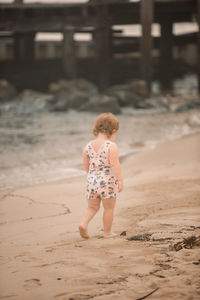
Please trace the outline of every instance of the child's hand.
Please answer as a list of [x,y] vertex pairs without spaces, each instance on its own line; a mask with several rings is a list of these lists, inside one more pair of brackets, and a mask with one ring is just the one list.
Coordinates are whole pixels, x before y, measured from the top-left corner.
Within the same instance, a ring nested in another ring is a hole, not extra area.
[[120,193],[123,189],[123,183],[124,182],[120,181],[118,183],[118,192]]

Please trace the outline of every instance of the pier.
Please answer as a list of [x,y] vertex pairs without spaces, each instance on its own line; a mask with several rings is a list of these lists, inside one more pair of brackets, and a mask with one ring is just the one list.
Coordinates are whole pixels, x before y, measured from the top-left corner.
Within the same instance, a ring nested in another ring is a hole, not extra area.
[[[24,4],[22,0],[16,0],[10,4],[0,3],[0,49],[6,38],[12,40],[12,59],[0,61],[0,77],[16,82],[17,87],[21,87],[22,83],[29,87],[32,81],[36,81],[32,86],[43,89],[50,82],[61,77],[69,78],[83,77],[95,82],[102,90],[113,84],[134,78],[139,78],[145,80],[150,91],[152,80],[158,79],[163,89],[170,89],[174,77],[183,75],[185,71],[185,65],[180,60],[174,61],[173,54],[173,47],[184,47],[190,44],[195,45],[197,53],[197,63],[192,67],[192,71],[197,73],[200,91],[200,32],[173,36],[173,23],[196,22],[200,29],[200,0],[142,0],[138,2],[95,0],[84,3],[58,3],[50,4],[38,3]],[[63,37],[62,46],[62,57],[49,60],[38,60],[35,56],[35,37],[38,32],[49,33],[62,33]],[[76,53],[77,43],[73,38],[76,33],[82,34],[87,33],[91,34],[92,55],[84,58],[77,57]],[[135,25],[140,23],[142,31],[141,37],[125,36],[113,27],[117,25]],[[160,37],[153,37],[151,30],[152,24],[160,24]]]

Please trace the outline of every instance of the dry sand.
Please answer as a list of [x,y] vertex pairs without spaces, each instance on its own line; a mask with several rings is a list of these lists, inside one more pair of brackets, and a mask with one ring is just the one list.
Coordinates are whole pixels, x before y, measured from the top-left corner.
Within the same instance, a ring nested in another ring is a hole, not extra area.
[[[119,233],[126,231],[126,236],[106,240],[102,239],[102,210],[91,223],[89,229],[91,240],[83,240],[79,235],[77,227],[86,203],[84,199],[85,181],[85,176],[50,183],[21,188],[1,193],[1,270],[0,299],[33,300],[42,300],[51,299],[66,300],[93,299],[97,300],[112,299],[137,299],[155,290],[147,299],[186,299],[191,300],[200,299],[199,264],[199,248],[183,249],[177,252],[171,247],[177,242],[188,236],[200,234],[199,206],[200,202],[200,134],[159,145],[156,149],[123,158],[122,164],[125,181],[124,190],[118,198],[113,229]],[[150,233],[150,241],[128,241],[127,236]]]

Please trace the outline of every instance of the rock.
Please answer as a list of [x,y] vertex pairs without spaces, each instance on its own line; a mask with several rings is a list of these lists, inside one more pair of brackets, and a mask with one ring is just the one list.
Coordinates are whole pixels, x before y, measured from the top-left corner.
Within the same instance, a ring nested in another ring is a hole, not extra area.
[[78,79],[69,80],[61,79],[55,83],[51,83],[48,88],[50,93],[55,93],[61,90],[74,90],[74,89],[83,91],[89,95],[96,95],[98,92],[98,90],[96,86],[92,83],[84,79],[80,78]]
[[69,103],[68,101],[69,108],[76,109],[80,109],[81,105],[83,105],[83,104],[88,102],[90,98],[86,93],[80,90],[74,90],[71,94],[69,98]]
[[200,109],[200,103],[197,101],[192,101],[188,103],[186,103],[181,105],[181,104],[176,106],[175,110],[173,111],[177,112],[181,112],[192,109]]
[[9,100],[13,98],[17,95],[17,92],[13,85],[8,82],[9,81],[2,79],[4,80],[0,80],[0,101],[5,101]]
[[[62,79],[57,82],[49,85],[49,92],[53,93],[55,97],[55,102],[53,106],[53,110],[64,111],[68,109],[76,109],[102,112],[103,111],[110,111],[116,113],[120,113],[120,106],[132,106],[136,108],[140,107],[140,105],[143,107],[142,103],[146,97],[148,90],[145,82],[141,80],[136,80],[131,82],[127,84],[119,85],[112,86],[106,90],[103,96],[100,95],[96,86],[90,82],[84,79],[80,79],[66,80]],[[149,104],[150,108],[152,106]],[[144,105],[147,107],[147,104]]]
[[49,84],[48,88],[48,92],[51,93],[55,94],[56,93],[60,90],[60,84],[58,83],[53,83]]
[[88,96],[92,97],[97,95],[98,94],[99,94],[98,88],[92,83],[85,79],[83,79],[79,78],[81,79],[77,79],[71,80],[69,82],[70,86],[74,88],[72,89],[78,89],[80,91],[85,92]]
[[52,101],[51,110],[56,111],[64,111],[68,110],[69,107],[68,102],[68,92],[65,90],[60,90],[54,94],[55,100],[53,103]]
[[54,96],[50,94],[40,92],[28,89],[24,90],[17,96],[18,99],[23,100],[30,101],[34,101],[47,102],[52,102],[54,100]]
[[98,90],[96,86],[90,82],[84,79],[80,79],[66,80],[61,79],[57,83],[53,83],[49,85],[49,91],[54,94],[55,98],[55,102],[53,106],[53,110],[61,111],[69,109],[80,109],[80,107],[84,104],[88,102],[93,98],[98,98],[99,94]]
[[54,110],[61,111],[69,109],[79,109],[82,111],[105,112],[108,111],[115,113],[120,113],[120,107],[116,98],[117,97],[106,95],[100,95],[96,86],[90,82],[84,79],[75,79],[73,80],[60,80],[56,83],[51,84],[49,87],[49,91],[53,93],[55,96]]
[[129,89],[133,91],[139,95],[143,96],[144,97],[148,96],[149,90],[148,92],[148,87],[145,81],[143,80],[135,80],[129,83]]
[[89,100],[88,96],[84,93],[79,90],[61,90],[55,94],[55,100],[52,106],[52,109],[56,111],[65,111],[71,108],[72,109],[80,109],[81,105],[88,102]]
[[88,111],[104,113],[105,112],[110,112],[115,114],[119,114],[121,111],[120,107],[116,98],[111,96],[105,95],[103,95],[99,98],[97,98],[93,99],[87,103],[82,105],[81,108],[82,111]]
[[141,100],[142,100],[140,96],[130,91],[126,90],[118,90],[120,91],[115,91],[111,93],[108,93],[108,95],[116,97],[120,106],[124,107],[125,106],[131,106],[136,107]]
[[168,94],[166,97],[166,102],[168,103],[169,107],[172,112],[180,112],[185,111],[191,109],[199,109],[200,107],[200,98],[197,96],[193,96],[190,94],[182,94],[184,95],[176,94]]
[[52,101],[53,103],[54,101],[54,96],[50,94],[43,93],[36,91],[27,89],[23,91],[15,98],[16,106],[15,103],[12,103],[11,108],[15,109],[17,113],[23,113],[28,114],[30,113],[41,112],[45,110],[50,109]]
[[142,103],[146,97],[148,93],[148,90],[145,82],[141,80],[137,80],[131,82],[127,84],[111,86],[111,87],[107,89],[105,93],[110,96],[113,96],[117,98],[120,106],[132,106],[136,108],[140,105],[141,101]]
[[143,99],[142,101],[138,102],[137,106],[136,107],[136,108],[145,109],[160,109],[165,111],[169,111],[169,107],[164,97],[153,97],[151,98]]
[[105,92],[106,94],[117,99],[120,106],[124,107],[125,106],[131,106],[135,107],[137,106],[139,102],[140,102],[144,99],[139,95],[137,94],[133,91],[129,90],[129,86],[127,85],[118,85],[110,88]]

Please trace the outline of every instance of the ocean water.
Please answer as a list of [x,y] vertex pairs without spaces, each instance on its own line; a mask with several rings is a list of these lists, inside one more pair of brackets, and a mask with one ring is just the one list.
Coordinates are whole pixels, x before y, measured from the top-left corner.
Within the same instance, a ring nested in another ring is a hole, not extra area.
[[[66,112],[50,112],[46,110],[39,111],[35,110],[35,104],[28,103],[29,110],[24,109],[24,102],[8,101],[0,104],[0,190],[7,190],[22,186],[35,184],[43,182],[49,182],[57,180],[85,174],[82,165],[82,151],[87,142],[93,138],[92,133],[92,129],[94,121],[98,114],[86,112],[79,112],[71,110]],[[118,145],[120,158],[126,158],[128,155],[154,148],[159,143],[179,138],[196,132],[200,132],[200,110],[192,110],[179,113],[168,113],[153,109],[149,110],[137,110],[126,106],[118,117],[120,121],[120,129],[116,141]]]

